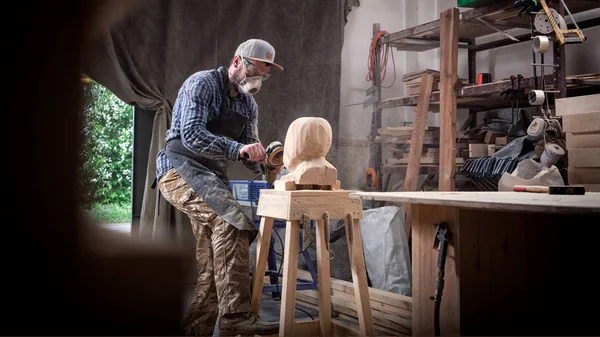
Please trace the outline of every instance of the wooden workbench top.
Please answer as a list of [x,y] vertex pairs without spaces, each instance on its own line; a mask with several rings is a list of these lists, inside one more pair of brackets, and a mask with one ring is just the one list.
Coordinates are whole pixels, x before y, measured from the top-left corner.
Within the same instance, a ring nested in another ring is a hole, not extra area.
[[600,193],[588,192],[584,195],[554,195],[538,193],[512,192],[445,192],[431,191],[429,192],[355,192],[350,194],[351,198],[370,200],[438,205],[466,208],[528,212],[566,213],[600,214]]

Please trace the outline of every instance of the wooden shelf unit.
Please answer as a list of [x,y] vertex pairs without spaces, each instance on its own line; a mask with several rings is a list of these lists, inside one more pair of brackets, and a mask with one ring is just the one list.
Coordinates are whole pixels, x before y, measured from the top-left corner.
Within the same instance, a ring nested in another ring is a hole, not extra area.
[[[471,114],[483,111],[511,107],[511,101],[502,99],[500,93],[511,86],[510,78],[476,86],[476,56],[477,52],[529,41],[531,40],[530,14],[525,13],[518,15],[520,8],[511,8],[515,0],[505,0],[500,2],[482,7],[466,10],[459,14],[456,33],[451,27],[446,27],[447,36],[443,35],[444,28],[442,18],[429,22],[385,35],[379,39],[375,53],[374,85],[366,92],[372,96],[373,115],[370,136],[371,141],[369,167],[373,168],[378,176],[398,171],[397,167],[393,170],[382,166],[381,143],[376,143],[377,132],[381,127],[381,113],[383,109],[404,106],[417,106],[419,95],[393,98],[382,100],[380,88],[381,83],[379,57],[384,46],[389,45],[401,51],[412,51],[421,52],[437,48],[443,49],[444,42],[458,41],[457,48],[468,49],[468,85],[459,86],[455,82],[456,96],[446,103],[446,107],[454,107],[449,120],[440,119],[440,123],[456,124],[456,109],[469,109]],[[543,80],[551,90],[561,91],[549,98],[551,104],[554,98],[560,98],[600,92],[599,74],[590,74],[567,76],[565,66],[565,46],[552,42],[553,60],[544,62],[557,64]],[[567,5],[573,15],[598,8],[598,2],[591,0],[568,0]],[[440,161],[440,169],[434,169],[437,173],[446,171],[445,184],[452,191],[454,184],[455,163],[448,160]],[[526,94],[532,89],[541,88],[541,73],[538,68],[537,76],[523,79],[521,85]],[[433,91],[430,101],[431,111],[438,112],[443,104],[441,91]],[[504,37],[481,20],[500,29],[517,28],[520,34],[511,33],[518,41]],[[600,17],[595,17],[577,23],[581,29],[600,26]],[[548,5],[554,8],[567,19],[566,11],[558,0],[547,0]],[[494,34],[501,35],[499,39],[478,44],[476,39]],[[446,132],[446,136],[450,135],[453,139],[440,139],[440,143],[455,144],[455,134]],[[446,67],[457,69],[458,59],[446,63]],[[373,35],[380,31],[380,26],[377,22],[373,27]],[[523,107],[530,106],[527,101],[523,101]],[[444,61],[440,56],[440,71]],[[446,149],[446,156],[450,154],[450,149]],[[568,23],[569,28],[573,28],[574,24]],[[448,47],[447,53],[454,53]],[[531,63],[531,59],[523,62]],[[591,79],[589,75],[597,76]]]

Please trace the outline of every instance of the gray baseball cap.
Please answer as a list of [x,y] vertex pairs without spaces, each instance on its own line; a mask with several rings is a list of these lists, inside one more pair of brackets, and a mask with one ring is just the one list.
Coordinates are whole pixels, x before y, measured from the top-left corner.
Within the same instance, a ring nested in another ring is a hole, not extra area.
[[266,41],[259,39],[249,39],[239,45],[236,51],[234,56],[242,56],[249,59],[270,63],[273,67],[279,70],[283,70],[283,67],[275,63],[274,64],[275,54],[275,50],[273,46]]

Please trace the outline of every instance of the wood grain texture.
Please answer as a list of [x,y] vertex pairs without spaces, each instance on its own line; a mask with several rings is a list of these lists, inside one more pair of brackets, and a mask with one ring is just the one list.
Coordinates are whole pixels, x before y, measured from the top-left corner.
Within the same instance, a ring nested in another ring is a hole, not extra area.
[[590,133],[574,133],[566,132],[566,142],[567,150],[570,150],[584,148],[600,148],[600,132]]
[[327,248],[328,244],[326,239],[326,235],[325,220],[317,220],[316,237],[316,250],[317,256],[318,278],[319,311],[320,327],[321,336],[328,336],[332,334],[331,305],[330,267],[329,252]]
[[346,222],[345,228],[350,260],[352,278],[356,304],[357,316],[360,324],[360,336],[373,336],[374,332],[373,320],[371,311],[366,271],[359,223],[358,219],[353,219],[350,214],[345,220]]
[[269,251],[274,219],[271,217],[262,217],[261,219],[259,231],[256,241],[257,243],[256,248],[256,252],[253,270],[252,285],[253,289],[251,303],[251,307],[253,312],[258,314],[259,312],[260,304],[262,296],[262,290],[265,272],[267,265],[267,256]]
[[412,204],[413,224],[412,258],[413,272],[412,292],[413,296],[413,336],[434,336],[434,302],[428,298],[434,295],[438,270],[437,264],[438,258],[438,250],[433,249],[434,236],[437,229],[431,225],[443,222],[447,222],[452,235],[449,241],[445,270],[445,281],[440,311],[440,328],[442,336],[459,334],[458,290],[456,257],[457,257],[456,245],[458,237],[457,214],[457,209],[452,207]]
[[349,198],[349,194],[354,191],[348,190],[327,191],[311,190],[304,190],[290,191],[265,189],[261,191],[257,211],[257,215],[289,220],[300,220],[303,214],[308,214],[312,220],[322,219],[324,214],[328,212],[331,219],[344,219],[348,213],[352,213],[354,218],[359,219],[363,217],[362,208],[362,203],[358,200]]
[[[419,101],[416,108],[409,152],[407,171],[404,184],[404,191],[416,191],[419,174],[419,170],[423,148],[423,144],[427,122],[427,117],[429,109],[429,103],[433,86],[433,76],[429,74],[421,78],[419,97]],[[410,237],[411,225],[411,218],[410,207],[404,205],[405,217],[405,230],[407,237]]]
[[579,114],[583,113],[596,112],[600,112],[600,94],[595,94],[593,95],[587,95],[572,97],[560,98],[555,100],[555,110],[557,116],[563,116]]
[[469,192],[465,191],[455,192],[441,192],[352,192],[349,197],[368,200],[387,201],[405,203],[412,203],[451,206],[466,208],[531,212],[585,214],[600,214],[600,193],[587,193],[583,195],[565,195],[535,194],[520,192]]
[[298,263],[299,240],[300,222],[296,220],[286,221],[285,248],[283,266],[283,276],[282,293],[280,317],[280,324],[279,337],[294,336],[296,291]]
[[439,191],[453,191],[455,188],[455,163],[456,151],[455,147],[456,139],[456,120],[457,96],[455,85],[457,81],[458,61],[458,38],[459,12],[458,8],[450,8],[440,14],[440,82],[439,86],[440,90],[440,164]]
[[[593,132],[600,132],[600,111],[599,112],[593,112],[576,114],[568,115],[562,117],[563,127],[564,132],[580,133]],[[598,108],[600,110],[600,105]]]
[[600,148],[587,148],[585,149],[576,149],[568,151],[568,162],[569,160],[568,168],[600,168]]
[[[459,299],[461,335],[522,335],[597,335],[599,330],[593,318],[595,314],[584,309],[586,303],[598,300],[598,295],[588,293],[596,281],[590,278],[589,268],[595,249],[595,238],[583,237],[578,227],[583,230],[600,222],[600,216],[515,212],[460,209],[458,218],[459,230]],[[557,299],[561,306],[570,310],[557,310]],[[569,231],[565,225],[573,225]],[[554,294],[559,298],[549,295]]]
[[600,184],[600,168],[573,168],[568,170],[568,182],[570,185],[577,184]]
[[290,172],[279,179],[282,181],[292,181],[298,184],[306,184],[327,185],[336,186],[337,178],[337,171],[335,167],[326,160],[326,156],[331,146],[332,140],[332,131],[331,126],[326,119],[319,117],[300,117],[292,122],[289,127],[285,138],[283,159],[284,165]]

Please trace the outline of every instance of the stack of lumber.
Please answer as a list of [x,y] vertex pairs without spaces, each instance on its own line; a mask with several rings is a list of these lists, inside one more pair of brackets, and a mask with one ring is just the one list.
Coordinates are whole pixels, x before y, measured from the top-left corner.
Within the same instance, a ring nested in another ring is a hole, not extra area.
[[600,192],[600,94],[589,95],[555,99],[555,105],[556,115],[562,117],[562,126],[566,136],[567,158],[568,184],[573,185],[584,185],[587,192]]
[[[404,165],[408,164],[408,155],[410,151],[410,146],[413,128],[408,125],[403,127],[389,127],[378,129],[378,135],[375,142],[390,144],[395,146],[390,150],[393,154],[393,158],[386,158],[386,165]],[[426,126],[425,135],[423,142],[423,149],[420,164],[426,165],[439,164],[439,143],[440,127]],[[462,163],[462,158],[457,158],[457,163]]]
[[[412,336],[412,298],[394,293],[372,288],[369,288],[369,292],[373,321],[376,329],[380,334],[397,336],[402,335]],[[353,283],[347,281],[331,278],[331,291],[332,297],[333,315],[341,319],[347,319],[351,321],[357,319],[356,304]],[[309,307],[318,308],[319,296],[317,290],[301,290],[296,292],[296,300],[297,304]],[[298,278],[311,279],[310,273],[303,270],[298,270]]]
[[[518,137],[509,136],[504,133],[492,130],[488,130],[481,135],[483,136],[476,138],[466,138],[464,142],[457,143],[457,147],[461,149],[461,156],[465,159],[469,158],[488,157],[493,156],[495,152],[496,152]],[[460,145],[465,144],[463,149]]]
[[434,78],[433,87],[432,91],[436,91],[439,90],[438,84],[439,84],[440,75],[439,71],[434,70],[430,69],[426,69],[424,70],[418,71],[405,74],[402,76],[402,80],[405,84],[407,91],[407,96],[418,95],[420,88],[420,83],[423,75],[432,74]]
[[[407,96],[419,95],[420,87],[421,80],[423,75],[431,74],[434,79],[432,89],[432,91],[439,91],[440,72],[436,70],[430,69],[426,69],[418,71],[405,74],[402,76],[402,80],[405,84],[407,92]],[[469,82],[463,78],[458,78],[457,80],[459,85]]]

